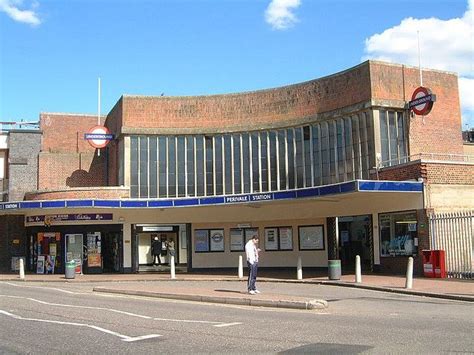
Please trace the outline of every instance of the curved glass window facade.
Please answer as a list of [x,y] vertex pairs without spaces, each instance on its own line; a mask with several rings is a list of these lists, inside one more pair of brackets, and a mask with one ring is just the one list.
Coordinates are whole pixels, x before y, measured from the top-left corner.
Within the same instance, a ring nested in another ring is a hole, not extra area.
[[[132,198],[163,198],[224,195],[276,191],[317,186],[357,179],[369,179],[369,170],[375,166],[375,152],[372,114],[368,111],[334,120],[285,129],[210,135],[169,135],[165,136],[135,135],[130,137],[130,177]],[[387,142],[389,151],[382,155],[395,154],[393,134],[381,124],[381,142]],[[392,112],[386,116],[392,115],[395,123],[402,113]],[[401,132],[400,124],[394,132]],[[399,135],[397,138],[400,142],[405,139]],[[405,153],[404,149],[399,149],[400,153]]]

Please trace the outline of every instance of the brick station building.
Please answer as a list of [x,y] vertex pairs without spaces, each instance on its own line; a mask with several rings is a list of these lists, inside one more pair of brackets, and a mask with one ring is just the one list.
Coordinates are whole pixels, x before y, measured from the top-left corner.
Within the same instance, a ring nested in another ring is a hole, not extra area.
[[[29,270],[41,272],[42,262],[52,258],[57,272],[63,272],[67,260],[75,260],[83,272],[139,272],[164,268],[155,266],[151,246],[156,237],[161,243],[160,262],[166,265],[171,259],[165,242],[174,241],[177,265],[189,270],[215,268],[236,268],[246,241],[257,233],[260,238],[260,266],[270,268],[295,267],[300,256],[304,268],[327,268],[329,260],[341,260],[343,272],[353,272],[355,256],[360,255],[363,270],[397,274],[405,272],[408,256],[414,256],[416,273],[422,273],[421,250],[432,248],[429,218],[431,213],[473,209],[474,164],[466,155],[461,133],[461,118],[457,75],[428,69],[423,71],[424,84],[437,96],[431,112],[425,116],[413,115],[407,105],[419,83],[419,69],[402,65],[368,61],[340,73],[302,83],[271,89],[233,94],[187,97],[122,96],[109,113],[99,119],[115,137],[104,149],[94,149],[83,137],[97,122],[97,115],[40,113],[39,131],[22,133],[41,137],[40,143],[32,143],[29,155],[16,163],[37,168],[28,172],[35,185],[9,184],[10,199],[0,204],[0,268],[9,269],[12,257],[24,257]],[[9,150],[10,182],[15,168],[15,151],[21,151],[22,141],[11,140]]]

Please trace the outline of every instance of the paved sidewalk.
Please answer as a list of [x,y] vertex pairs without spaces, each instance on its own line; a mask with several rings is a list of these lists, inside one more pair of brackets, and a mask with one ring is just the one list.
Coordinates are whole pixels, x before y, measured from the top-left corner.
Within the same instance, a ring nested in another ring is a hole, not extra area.
[[[94,290],[98,292],[107,292],[179,299],[209,302],[261,306],[312,309],[323,308],[327,306],[327,301],[323,300],[276,294],[266,294],[250,295],[244,292],[246,279],[241,280],[229,271],[210,271],[206,273],[176,273],[176,279],[171,280],[168,273],[112,274],[78,275],[73,279],[65,279],[63,274],[48,275],[26,274],[25,282],[65,282],[78,283],[82,282],[97,283],[104,283],[100,286],[96,286]],[[354,275],[343,275],[340,280],[334,281],[319,272],[309,272],[305,274],[303,280],[296,280],[296,272],[272,270],[274,271],[262,271],[257,282],[311,283],[345,287],[353,287],[439,298],[474,302],[474,281],[470,280],[446,279],[434,279],[421,277],[413,279],[413,288],[409,290],[405,289],[405,278],[400,276],[391,276],[376,274],[362,275],[362,283],[356,284]],[[242,285],[235,289],[218,290],[200,287],[199,281],[241,281]],[[0,281],[20,281],[18,274],[0,274]],[[141,287],[137,281],[171,281],[160,283],[143,282]],[[185,287],[180,281],[197,281],[190,287],[188,282]]]

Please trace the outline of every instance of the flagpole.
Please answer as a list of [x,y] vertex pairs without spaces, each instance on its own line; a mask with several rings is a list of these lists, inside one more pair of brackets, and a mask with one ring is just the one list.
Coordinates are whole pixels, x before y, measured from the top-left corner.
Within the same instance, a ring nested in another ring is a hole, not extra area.
[[[98,110],[97,121],[97,125],[99,126],[101,125],[100,118],[100,112],[101,90],[101,80],[99,76],[98,79]],[[98,156],[100,156],[100,148],[96,151],[98,152]]]
[[423,86],[423,81],[421,65],[421,56],[420,45],[420,41],[419,30],[417,30],[418,44],[418,62],[419,70],[420,82],[420,86]]

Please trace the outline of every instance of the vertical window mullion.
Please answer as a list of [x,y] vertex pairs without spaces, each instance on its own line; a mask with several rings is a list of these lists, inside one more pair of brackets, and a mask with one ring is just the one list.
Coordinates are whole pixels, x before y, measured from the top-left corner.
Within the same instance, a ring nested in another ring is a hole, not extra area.
[[165,178],[166,184],[166,197],[169,197],[169,175],[168,177],[169,171],[169,137],[167,136],[165,137],[166,153],[166,180]]
[[177,142],[178,138],[177,137],[173,137],[174,141],[174,147],[175,153],[174,151],[175,163],[175,191],[174,196],[178,197],[178,157],[178,151],[177,153],[178,147]]
[[249,170],[250,186],[250,193],[253,193],[254,191],[253,180],[253,136],[250,132],[248,137],[249,151],[249,166],[250,172]]
[[310,160],[311,178],[311,185],[312,187],[315,185],[314,176],[314,155],[313,148],[314,150],[313,143],[313,130],[311,126],[310,126],[309,130],[310,138]]
[[221,156],[222,160],[222,171],[223,175],[222,178],[223,190],[223,194],[224,196],[227,192],[226,187],[226,180],[227,182],[226,175],[226,161],[225,156],[226,152],[225,143],[225,135],[223,135],[222,138],[222,152]]
[[279,139],[279,132],[277,131],[275,132],[275,136],[276,162],[276,172],[277,190],[281,190],[280,185],[280,159]]
[[138,170],[138,183],[137,181],[138,189],[138,197],[141,198],[141,148],[140,150],[141,144],[141,136],[138,136],[138,147],[137,145],[138,153],[138,166],[137,164]]
[[261,159],[262,161],[261,152],[261,135],[259,132],[257,136],[258,144],[258,162],[259,176],[259,191],[262,192],[262,164]]
[[234,179],[235,181],[234,174],[234,135],[231,135],[231,162],[232,160],[231,167],[232,187],[232,194],[235,194],[235,190]]
[[297,140],[296,129],[294,128],[292,128],[293,138],[293,153],[292,160],[293,158],[293,162],[294,186],[295,184],[294,188],[298,188],[297,166]]
[[302,187],[307,187],[306,184],[306,163],[305,144],[304,127],[301,127],[301,139],[302,137],[301,144],[301,156],[302,172],[302,176],[303,182]]
[[213,135],[212,140],[213,154],[212,158],[213,176],[213,194],[215,197],[216,193],[216,153],[216,148],[215,141],[216,137],[214,136]]
[[319,185],[322,185],[323,183],[323,170],[322,151],[322,125],[320,124],[318,124],[318,152],[319,160],[318,158],[319,164],[320,174],[320,178]]
[[239,136],[240,156],[240,189],[241,193],[244,193],[244,175],[243,156],[243,139],[242,134],[237,135]]
[[268,171],[267,169],[268,179],[268,191],[272,191],[271,184],[271,166],[270,147],[270,139],[268,131],[267,133],[266,131],[267,149],[267,165]]
[[185,183],[185,196],[188,196],[188,163],[187,165],[188,153],[187,138],[185,135],[184,140],[184,165]]
[[196,142],[197,137],[195,136],[193,137],[194,149],[193,148],[194,156],[194,165],[193,163],[194,169],[194,190],[195,188],[194,196],[198,196],[197,193],[197,184],[198,186],[197,179],[197,140]]
[[285,189],[288,190],[289,188],[289,183],[288,168],[289,164],[288,159],[289,159],[288,154],[288,132],[285,128],[284,133],[285,131],[285,166],[286,184]]
[[203,196],[207,196],[207,140],[205,135],[203,138],[203,165],[204,163],[203,169],[204,187],[204,192]]

